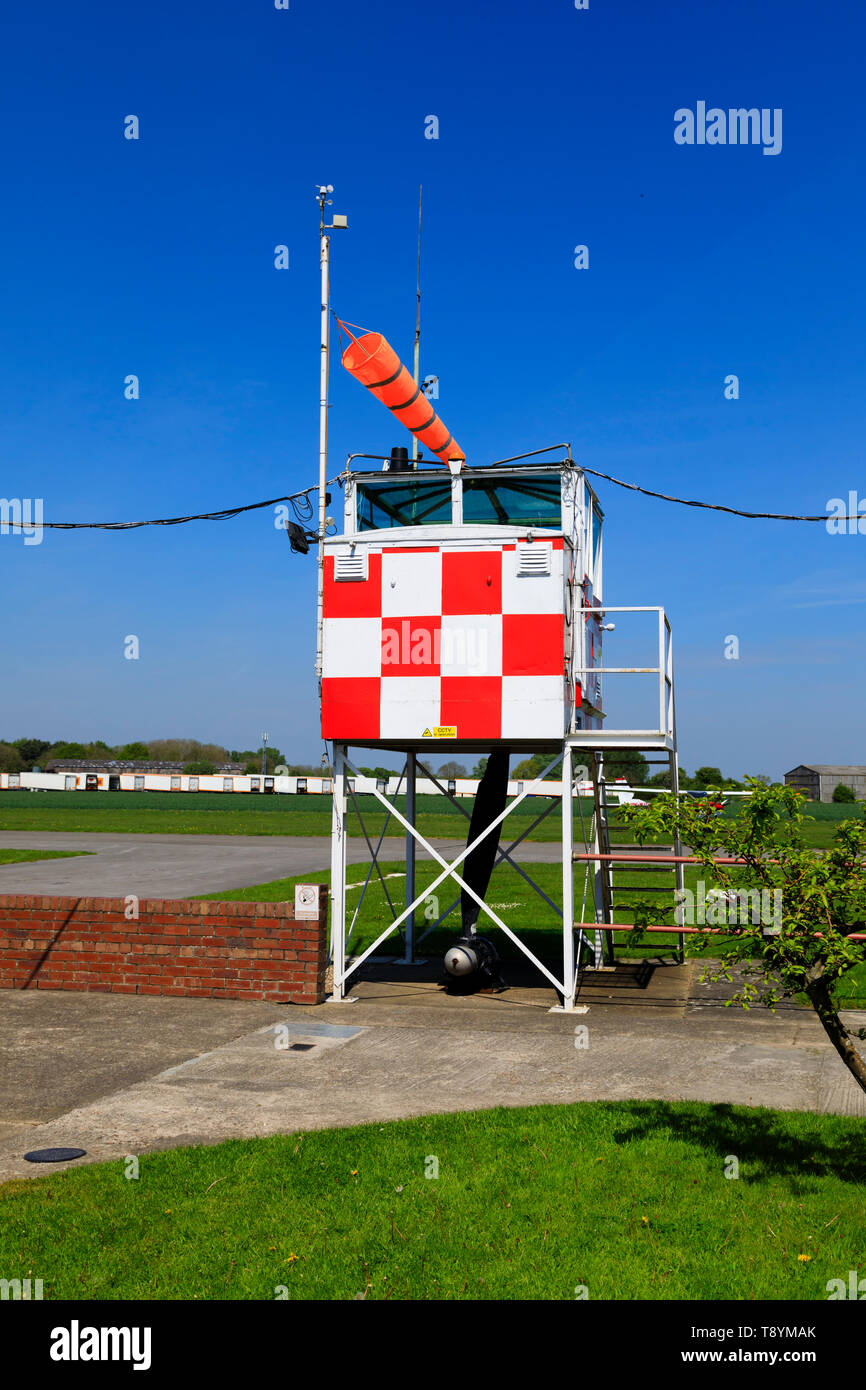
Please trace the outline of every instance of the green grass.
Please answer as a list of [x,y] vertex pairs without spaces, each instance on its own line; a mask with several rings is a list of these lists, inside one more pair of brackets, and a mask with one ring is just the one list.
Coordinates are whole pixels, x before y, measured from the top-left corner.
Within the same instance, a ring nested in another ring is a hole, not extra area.
[[[251,795],[210,793],[44,792],[25,797],[18,791],[0,791],[0,831],[50,831],[79,832],[331,836],[331,798],[317,795]],[[463,838],[469,822],[439,796],[420,795],[417,799],[418,828],[428,837]],[[816,818],[806,826],[807,842],[814,847],[828,847],[839,820],[862,813],[863,808],[810,802],[809,814]],[[544,797],[529,797],[507,823],[519,835],[548,803]],[[378,838],[386,815],[372,794],[357,798],[369,833]],[[558,841],[562,832],[558,806],[528,837],[533,840]],[[575,805],[576,833],[580,834],[580,809],[588,824],[592,805],[585,799]],[[361,834],[353,808],[348,815],[349,834]],[[724,815],[738,815],[740,802],[728,802]],[[388,833],[402,834],[399,824],[392,818]],[[405,797],[396,800],[398,808],[405,813]],[[472,801],[464,798],[462,805],[471,812]],[[633,838],[621,826],[619,838]]]
[[84,851],[61,851],[0,848],[0,865],[4,864],[71,857],[79,857],[90,852]]
[[[5,1278],[43,1278],[45,1299],[232,1299],[573,1300],[582,1286],[591,1300],[826,1300],[826,1282],[863,1265],[866,1204],[863,1122],[854,1118],[692,1103],[591,1103],[445,1115],[169,1151],[141,1157],[138,1179],[126,1180],[124,1159],[1,1187],[0,1266]],[[739,1161],[739,1177],[725,1177],[732,1155]]]
[[[331,836],[331,798],[317,795],[252,795],[210,793],[46,792],[24,798],[19,791],[0,791],[0,831],[83,831],[117,833]],[[427,837],[464,837],[468,822],[441,797],[422,795],[417,798],[418,827]],[[365,795],[357,797],[369,834],[378,837],[386,816],[375,796]],[[547,801],[530,797],[514,815],[515,835],[526,827]],[[561,822],[557,810],[530,836],[534,839],[559,839]],[[348,817],[350,835],[362,834],[353,809]],[[403,834],[402,828],[392,818],[388,833]],[[405,814],[405,797],[396,799],[397,807]],[[471,800],[462,803],[471,811]]]

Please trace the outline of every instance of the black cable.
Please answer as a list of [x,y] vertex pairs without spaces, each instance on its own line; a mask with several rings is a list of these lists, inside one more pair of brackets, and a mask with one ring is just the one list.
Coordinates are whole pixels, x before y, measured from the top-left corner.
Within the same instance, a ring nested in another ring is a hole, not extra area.
[[[317,484],[301,492],[219,511],[168,518],[126,522],[82,523],[38,522],[39,529],[88,529],[121,530],[134,529],[147,526],[170,526],[200,520],[219,520],[230,519],[242,513],[273,506],[285,502],[289,502],[301,522],[313,517],[314,509],[308,494],[319,489]],[[10,527],[31,529],[35,523],[8,521]]]
[[214,512],[188,515],[170,518],[128,522],[94,523],[56,523],[46,522],[40,523],[42,527],[56,529],[92,529],[119,530],[134,529],[146,526],[165,526],[181,524],[198,520],[220,520],[229,519],[246,512],[273,506],[283,502],[293,503],[294,498],[305,497],[307,493],[315,489],[311,488],[302,493],[291,496],[285,496]]
[[[648,496],[682,505],[724,512],[749,519],[770,519],[788,521],[817,522],[826,522],[831,516],[827,513],[820,515],[803,515],[779,514],[747,511],[723,505],[680,498],[644,488],[638,485],[629,483],[593,469],[578,464],[580,471],[603,479],[620,487],[641,493]],[[831,518],[835,521],[863,520],[865,516],[838,516],[834,514]]]

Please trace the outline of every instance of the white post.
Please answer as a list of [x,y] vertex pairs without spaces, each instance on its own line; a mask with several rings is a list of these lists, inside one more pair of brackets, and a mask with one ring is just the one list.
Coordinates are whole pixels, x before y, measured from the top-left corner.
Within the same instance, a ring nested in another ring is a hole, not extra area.
[[562,780],[562,902],[563,924],[563,982],[564,986],[563,1007],[565,1011],[573,1011],[575,998],[575,977],[573,879],[573,749],[569,742],[565,742],[561,774]]
[[[595,800],[595,828],[593,852],[597,856],[604,852],[606,839],[602,827],[602,818],[606,812],[606,793],[604,783],[604,769],[603,754],[599,751],[594,755],[593,768],[593,777]],[[605,897],[603,885],[603,876],[607,871],[606,865],[596,857],[594,862],[594,893],[595,921],[602,924],[605,920]],[[603,965],[603,936],[600,928],[594,933],[594,953],[593,966],[597,969]]]
[[324,228],[324,194],[321,200],[322,208],[320,234],[321,295],[320,398],[319,447],[318,533],[317,637],[316,674],[320,683],[322,676],[323,594],[324,559],[324,538],[326,507],[328,400],[329,342],[329,239]]
[[[423,184],[419,188],[418,241],[417,270],[416,303],[416,324],[414,348],[414,382],[418,387],[420,378],[420,327],[421,305],[421,223]],[[413,467],[417,469],[418,451],[418,443],[417,436],[413,436],[412,455]]]
[[345,976],[346,960],[345,937],[345,884],[346,836],[345,749],[345,745],[334,743],[334,765],[331,854],[331,953],[334,976],[333,998],[341,1001],[345,996]]
[[[405,854],[406,868],[406,881],[405,904],[408,909],[414,902],[416,890],[415,886],[416,848],[414,835],[407,829]],[[408,751],[406,769],[406,818],[409,824],[414,827],[416,822],[416,754]],[[415,915],[413,907],[406,919],[405,926],[405,943],[404,964],[413,964],[415,947]]]

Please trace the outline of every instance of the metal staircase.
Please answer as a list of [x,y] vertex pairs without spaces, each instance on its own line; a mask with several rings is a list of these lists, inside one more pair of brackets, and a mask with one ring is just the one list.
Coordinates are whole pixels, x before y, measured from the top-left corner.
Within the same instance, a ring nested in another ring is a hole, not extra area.
[[[682,845],[677,837],[673,844],[640,845],[626,842],[611,833],[612,811],[610,785],[605,776],[604,761],[605,750],[621,749],[650,754],[650,765],[668,769],[670,789],[679,791],[671,627],[662,609],[604,607],[604,614],[616,612],[658,612],[658,667],[630,668],[594,668],[585,674],[650,674],[658,676],[658,728],[635,730],[597,729],[570,736],[576,757],[587,757],[593,790],[593,814],[588,829],[583,823],[583,848],[574,850],[572,860],[584,868],[584,885],[575,884],[576,901],[588,903],[591,880],[594,923],[588,920],[588,913],[575,922],[577,971],[613,969],[615,965],[615,938],[623,924],[614,918],[623,916],[638,898],[654,895],[667,907],[676,905],[675,892],[683,887]],[[649,874],[664,875],[665,881],[649,884],[624,881]],[[683,962],[685,935],[671,931],[679,937],[674,956]]]

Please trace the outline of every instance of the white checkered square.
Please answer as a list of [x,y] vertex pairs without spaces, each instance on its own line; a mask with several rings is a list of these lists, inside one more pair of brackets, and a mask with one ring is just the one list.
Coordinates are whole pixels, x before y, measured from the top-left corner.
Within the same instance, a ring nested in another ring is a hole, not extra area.
[[[502,613],[524,614],[543,613],[562,613],[564,597],[563,584],[563,550],[552,548],[550,556],[550,574],[518,574],[519,562],[519,549],[502,552]],[[532,545],[541,547],[546,542],[536,541]]]
[[436,676],[421,677],[403,677],[392,679],[383,679],[381,683],[380,724],[382,737],[393,738],[401,737],[414,738],[422,737],[426,729],[440,723],[440,679]]
[[405,553],[397,551],[382,550],[382,617],[435,615],[441,612],[442,578],[442,561],[440,551]]
[[476,615],[444,615],[441,620],[440,650],[441,654],[441,675],[446,676],[500,676],[502,672],[502,615]]
[[564,697],[564,682],[561,676],[505,676],[502,680],[502,709],[501,738],[535,737],[540,738],[563,738],[565,722]]
[[323,674],[324,678],[353,676],[360,677],[379,676],[381,668],[381,619],[377,617],[362,618],[325,618],[323,624]]

